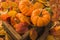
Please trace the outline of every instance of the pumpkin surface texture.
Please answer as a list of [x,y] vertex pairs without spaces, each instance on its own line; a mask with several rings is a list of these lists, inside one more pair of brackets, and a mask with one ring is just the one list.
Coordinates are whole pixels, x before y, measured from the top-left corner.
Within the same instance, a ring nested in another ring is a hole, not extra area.
[[22,13],[23,14],[27,16],[30,16],[33,9],[31,9],[33,6],[31,2],[26,0],[27,1],[20,1],[19,6],[19,8]]
[[22,22],[28,22],[26,23],[30,24],[28,17],[24,16],[22,13],[18,13],[16,16],[16,18],[20,20]]
[[37,9],[33,11],[31,16],[31,20],[34,25],[34,26],[43,27],[41,26],[46,26],[50,21],[50,16],[49,12],[44,9]]

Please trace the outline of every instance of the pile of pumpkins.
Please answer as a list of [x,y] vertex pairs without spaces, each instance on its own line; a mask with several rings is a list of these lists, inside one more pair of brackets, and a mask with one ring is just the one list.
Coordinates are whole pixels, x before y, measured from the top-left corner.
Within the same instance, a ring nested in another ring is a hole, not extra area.
[[[51,19],[51,16],[50,13],[44,8],[47,7],[44,5],[44,2],[42,1],[40,2],[40,1],[36,1],[35,3],[33,3],[30,1],[29,0],[22,0],[19,2],[19,5],[17,5],[12,2],[11,2],[12,4],[10,4],[11,6],[5,4],[7,2],[3,3],[3,6],[2,6],[5,10],[6,6],[8,7],[9,10],[8,11],[6,14],[2,14],[0,15],[0,19],[9,23],[9,24],[11,24],[16,31],[16,32],[18,32],[19,34],[23,34],[29,30],[29,25],[33,25],[33,27],[32,28],[38,27],[39,28],[48,25]],[[37,34],[37,32],[33,29],[30,31],[30,36],[32,36],[31,38],[32,40],[35,40],[38,34]],[[34,34],[34,36],[32,36]],[[10,9],[9,8],[10,7]],[[16,10],[16,9],[18,9]],[[18,12],[18,11],[20,11]],[[33,33],[33,32],[35,32]],[[5,6],[6,5],[6,6]],[[8,7],[9,6],[9,7]],[[35,36],[36,36],[36,37]]]

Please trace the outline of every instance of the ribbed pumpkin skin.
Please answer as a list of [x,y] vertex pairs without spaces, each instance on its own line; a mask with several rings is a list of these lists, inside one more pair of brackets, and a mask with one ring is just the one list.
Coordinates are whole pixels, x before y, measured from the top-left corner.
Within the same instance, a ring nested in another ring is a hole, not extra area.
[[20,22],[25,22],[29,24],[30,24],[28,17],[24,16],[22,13],[18,13],[16,16],[16,18],[20,20]]
[[28,0],[22,0],[24,1],[20,1],[19,6],[19,8],[22,13],[23,14],[27,16],[31,16],[32,13],[35,9],[44,8],[44,5],[40,2],[35,2],[34,4]]
[[50,21],[50,14],[48,13],[49,12],[44,9],[37,9],[33,11],[31,17],[31,21],[34,25],[39,27],[46,26]]
[[33,6],[34,9],[44,8],[44,5],[40,2],[35,2]]
[[33,7],[32,3],[30,1],[26,1],[22,0],[24,1],[20,1],[19,6],[19,8],[22,13],[23,14],[27,16],[30,16],[32,11],[31,7]]

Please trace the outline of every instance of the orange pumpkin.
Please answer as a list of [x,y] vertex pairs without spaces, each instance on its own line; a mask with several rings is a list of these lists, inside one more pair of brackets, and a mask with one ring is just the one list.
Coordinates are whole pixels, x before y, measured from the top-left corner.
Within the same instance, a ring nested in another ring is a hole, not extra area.
[[38,8],[43,8],[44,6],[42,3],[38,2],[37,2],[34,4],[32,3],[28,0],[24,0],[19,3],[19,8],[22,13],[23,14],[27,16],[31,16],[31,15],[33,11],[34,10]]
[[0,16],[3,21],[4,21],[8,20],[6,19],[10,17],[10,16],[6,14],[3,14]]
[[31,22],[35,25],[33,26],[43,27],[41,26],[46,26],[50,21],[50,14],[48,13],[49,12],[44,9],[37,9],[33,11],[31,17]]
[[14,27],[17,33],[22,34],[23,34],[28,31],[28,24],[23,22],[21,22],[19,23],[14,25]]
[[20,20],[21,22],[25,22],[29,24],[30,24],[29,19],[21,13],[18,13],[16,16],[16,18]]
[[31,2],[26,0],[24,2],[24,0],[19,3],[19,8],[22,13],[23,14],[27,16],[31,16],[31,13],[33,9],[31,9],[33,6]]
[[33,6],[34,9],[40,8],[44,8],[44,5],[40,2],[36,2]]

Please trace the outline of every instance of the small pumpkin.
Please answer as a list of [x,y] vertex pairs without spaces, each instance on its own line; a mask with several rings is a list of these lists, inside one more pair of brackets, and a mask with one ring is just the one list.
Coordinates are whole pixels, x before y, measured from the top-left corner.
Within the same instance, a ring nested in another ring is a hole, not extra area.
[[22,34],[23,34],[28,31],[28,24],[24,22],[20,22],[20,23],[14,25],[14,27],[17,33]]
[[33,26],[37,26],[39,27],[46,26],[50,21],[50,16],[49,12],[44,9],[37,9],[33,11],[31,17],[31,22],[35,25]]
[[0,16],[3,21],[7,21],[7,20],[10,16],[7,14],[3,14]]
[[20,20],[22,22],[26,22],[26,23],[30,24],[28,17],[24,16],[22,13],[18,13],[17,15],[16,13],[16,18]]
[[35,9],[40,8],[44,8],[44,5],[40,2],[36,2],[35,4],[34,2],[33,8]]
[[23,14],[27,16],[31,16],[31,13],[33,9],[31,9],[33,6],[31,2],[26,0],[22,0],[24,1],[20,1],[19,6],[19,8],[22,13]]

